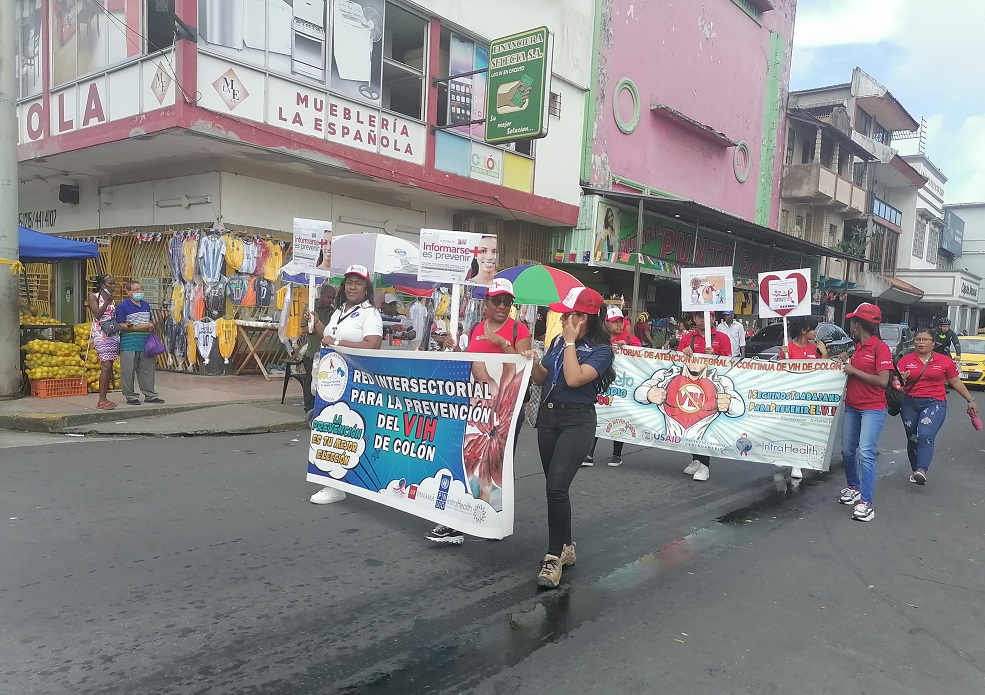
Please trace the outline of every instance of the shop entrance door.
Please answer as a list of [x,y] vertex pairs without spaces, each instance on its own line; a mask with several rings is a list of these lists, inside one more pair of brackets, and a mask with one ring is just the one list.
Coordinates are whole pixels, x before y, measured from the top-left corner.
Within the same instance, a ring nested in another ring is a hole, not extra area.
[[80,320],[80,312],[81,304],[85,299],[85,289],[82,283],[81,262],[77,261],[62,261],[56,264],[55,293],[54,301],[56,316],[64,323],[70,325],[77,324]]

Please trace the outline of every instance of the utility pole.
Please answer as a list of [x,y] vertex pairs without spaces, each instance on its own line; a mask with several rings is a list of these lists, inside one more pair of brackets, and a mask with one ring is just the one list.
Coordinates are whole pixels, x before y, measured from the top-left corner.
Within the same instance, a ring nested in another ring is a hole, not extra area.
[[[18,170],[17,153],[18,127],[16,115],[17,85],[15,59],[15,3],[0,0],[0,260],[17,262],[19,257],[18,216]],[[19,352],[19,313],[18,290],[19,276],[11,274],[12,265],[0,261],[0,399],[13,398],[19,394],[21,378]]]

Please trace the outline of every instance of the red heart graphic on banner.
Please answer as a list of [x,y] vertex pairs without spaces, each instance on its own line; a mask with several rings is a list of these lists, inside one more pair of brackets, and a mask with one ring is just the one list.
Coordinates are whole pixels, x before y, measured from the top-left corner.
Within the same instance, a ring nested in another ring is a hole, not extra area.
[[802,273],[789,273],[786,278],[780,278],[779,276],[771,274],[762,278],[759,288],[760,292],[760,301],[765,301],[767,306],[776,313],[784,317],[797,307],[783,307],[779,308],[774,307],[770,304],[769,283],[783,279],[792,279],[796,280],[797,290],[797,306],[798,306],[806,299],[808,291],[808,284],[806,278]]

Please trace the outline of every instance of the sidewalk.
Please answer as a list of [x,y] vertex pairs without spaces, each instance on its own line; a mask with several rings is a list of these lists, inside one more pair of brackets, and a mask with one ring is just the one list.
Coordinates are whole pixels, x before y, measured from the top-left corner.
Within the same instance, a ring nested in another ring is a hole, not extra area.
[[10,401],[0,401],[0,428],[25,431],[59,433],[157,435],[237,434],[284,431],[303,428],[305,423],[300,384],[292,378],[283,407],[279,401],[284,382],[279,378],[268,381],[259,376],[229,376],[211,377],[158,371],[156,378],[156,388],[165,405],[128,406],[120,392],[110,393],[109,398],[118,405],[116,409],[109,411],[96,409],[97,395],[46,399],[27,397]]

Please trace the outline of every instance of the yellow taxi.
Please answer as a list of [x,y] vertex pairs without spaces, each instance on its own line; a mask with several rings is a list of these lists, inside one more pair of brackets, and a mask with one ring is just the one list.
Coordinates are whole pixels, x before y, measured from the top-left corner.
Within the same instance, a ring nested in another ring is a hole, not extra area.
[[962,356],[957,362],[962,382],[968,385],[985,386],[985,333],[974,336],[960,336],[960,341]]

